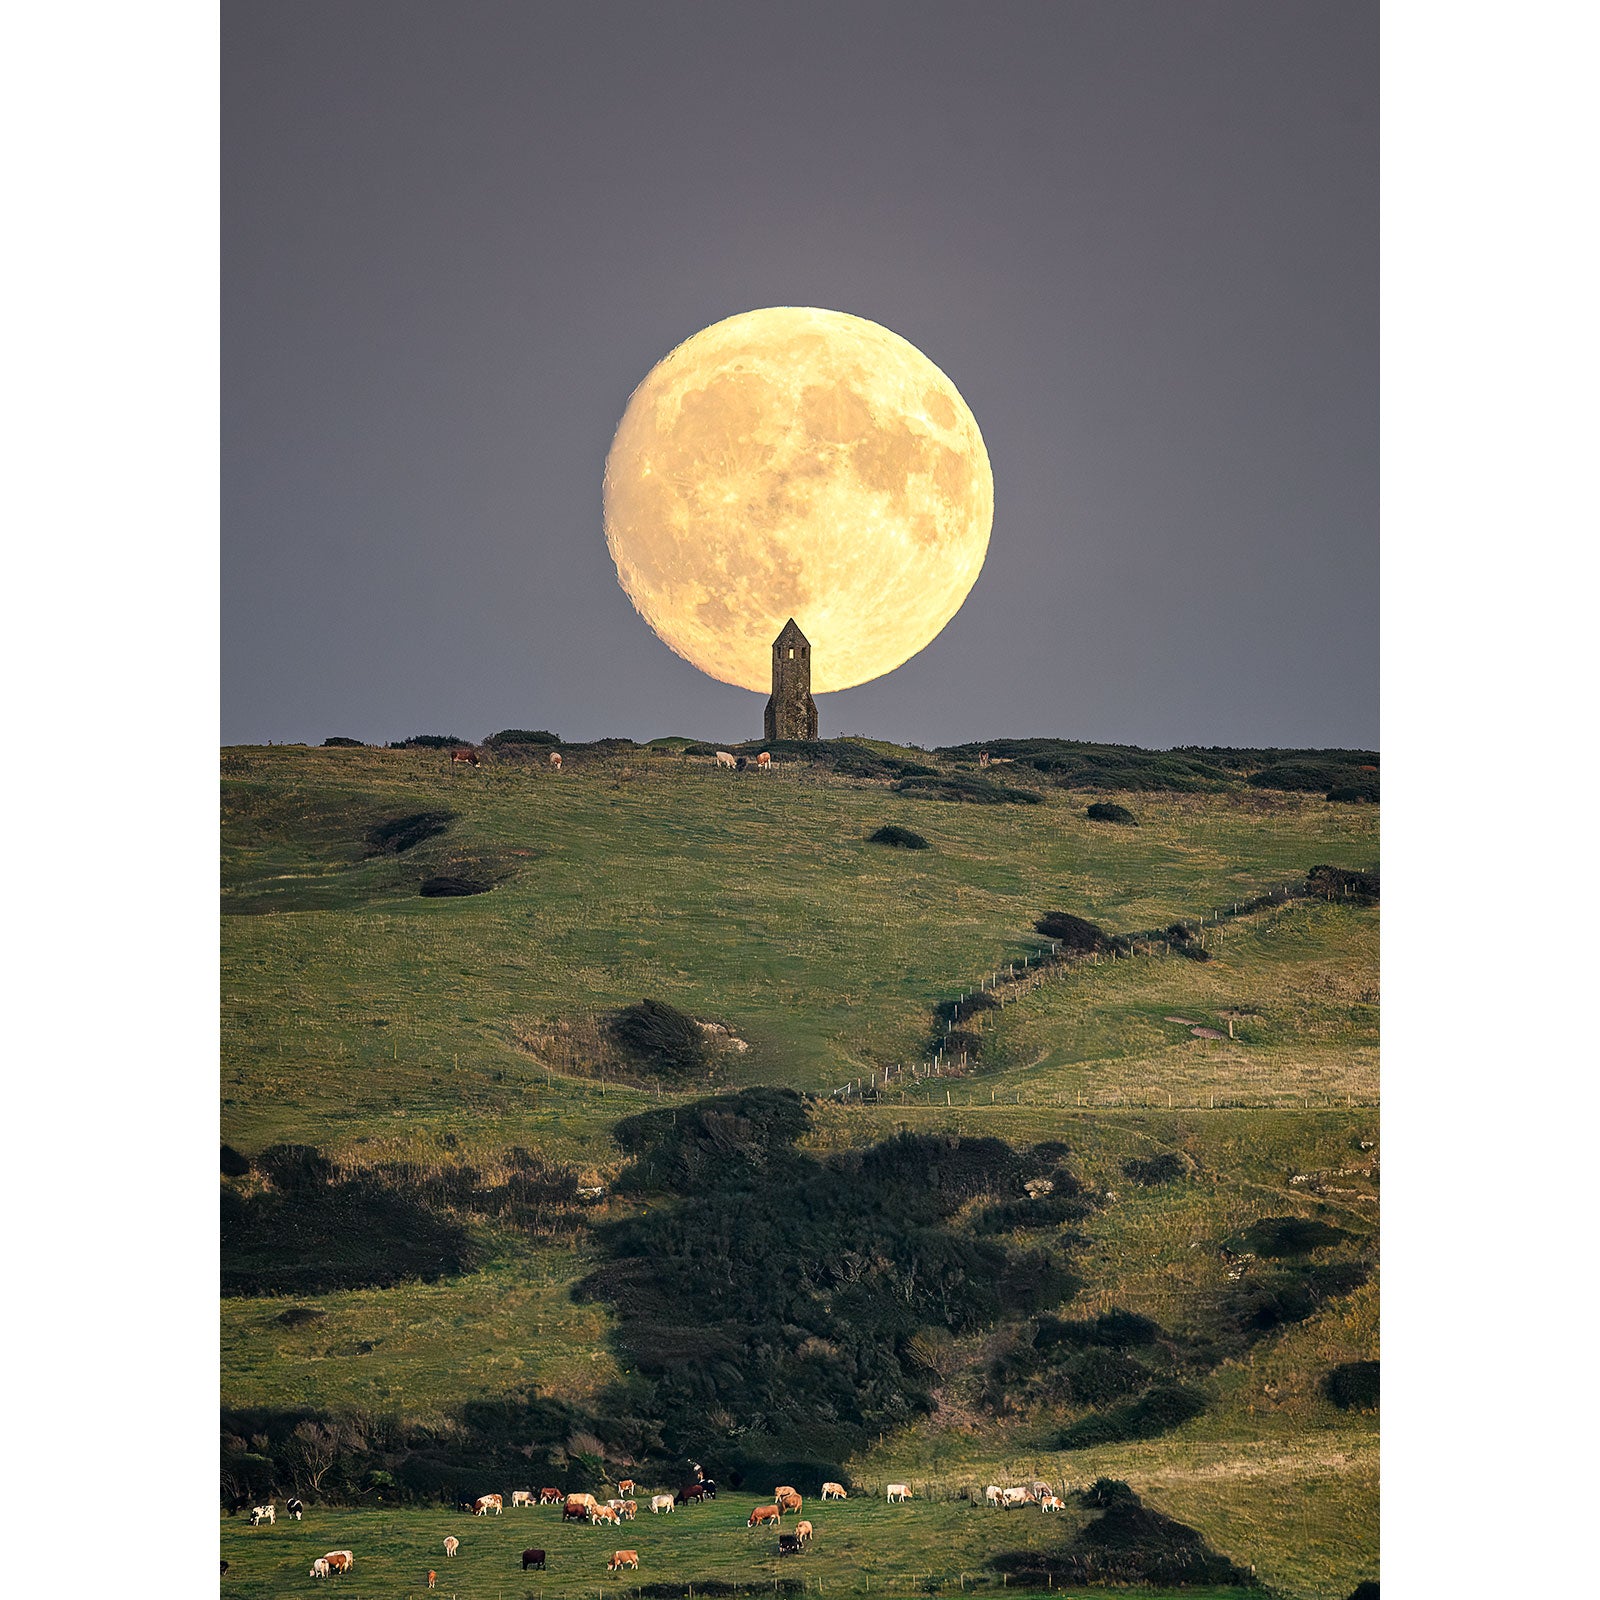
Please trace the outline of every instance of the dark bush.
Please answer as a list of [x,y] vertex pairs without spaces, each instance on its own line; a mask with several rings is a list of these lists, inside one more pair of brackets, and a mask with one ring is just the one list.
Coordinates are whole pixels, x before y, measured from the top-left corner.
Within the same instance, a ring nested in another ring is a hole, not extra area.
[[1114,1349],[1142,1348],[1155,1345],[1163,1335],[1160,1324],[1146,1316],[1119,1308],[1114,1308],[1092,1319],[1064,1320],[1048,1316],[1039,1318],[1034,1340],[1036,1348],[1045,1349],[1060,1345],[1076,1348],[1099,1346]]
[[1361,1262],[1333,1262],[1308,1265],[1268,1277],[1241,1280],[1226,1310],[1239,1328],[1248,1335],[1256,1335],[1308,1319],[1330,1299],[1353,1291],[1367,1281],[1369,1269]]
[[951,1059],[966,1058],[970,1061],[976,1061],[981,1053],[983,1042],[980,1035],[966,1030],[953,1029],[944,1038],[940,1047],[945,1057]]
[[363,742],[356,739],[336,736],[327,738],[323,742],[323,747],[352,748],[365,748]]
[[403,853],[430,838],[442,833],[457,814],[450,811],[436,811],[411,814],[386,820],[373,826],[365,835],[370,855]]
[[612,1037],[636,1067],[656,1075],[679,1080],[706,1076],[711,1066],[704,1032],[694,1019],[666,1003],[647,998],[620,1011],[611,1023]]
[[275,1144],[262,1151],[257,1158],[256,1165],[277,1189],[286,1193],[299,1193],[323,1188],[334,1179],[334,1167],[315,1147],[295,1144]]
[[1016,1199],[985,1208],[973,1217],[973,1230],[982,1236],[1017,1230],[1053,1228],[1086,1220],[1097,1208],[1089,1199],[1068,1195],[1049,1194],[1036,1199]]
[[1348,1598],[1348,1600],[1379,1600],[1379,1584],[1377,1580],[1362,1580]]
[[249,1160],[228,1143],[222,1143],[220,1155],[220,1170],[223,1175],[234,1177],[244,1176],[251,1171],[251,1164]]
[[1113,942],[1096,925],[1073,914],[1052,910],[1045,913],[1034,924],[1035,932],[1057,941],[1066,949],[1090,952],[1109,948]]
[[1049,1378],[1053,1400],[1077,1407],[1099,1407],[1137,1392],[1151,1384],[1154,1375],[1149,1368],[1119,1351],[1096,1346],[1071,1354],[1054,1365]]
[[1333,898],[1349,897],[1365,902],[1377,902],[1379,898],[1379,873],[1359,871],[1318,864],[1308,870],[1305,881],[1308,893]]
[[326,1312],[320,1309],[295,1305],[278,1314],[274,1320],[285,1327],[293,1329],[313,1324],[326,1318]]
[[508,745],[557,745],[561,743],[559,736],[546,730],[507,729],[487,737],[483,743],[492,748]]
[[716,754],[716,747],[710,744],[698,742],[691,742],[682,747],[683,755],[708,757]]
[[391,742],[388,748],[444,749],[469,746],[471,742],[452,736],[428,735],[417,735],[398,742]]
[[1379,1406],[1379,1361],[1371,1360],[1339,1364],[1329,1372],[1324,1381],[1325,1392],[1332,1403],[1343,1410],[1376,1410]]
[[1026,765],[1050,776],[1057,785],[1068,788],[1109,791],[1197,791],[1221,789],[1233,781],[1223,768],[1193,751],[1153,752],[1130,746],[1101,745],[1050,738],[1001,740],[939,749],[937,755],[960,761],[976,761],[981,752]]
[[1132,1158],[1123,1163],[1123,1173],[1132,1181],[1142,1187],[1158,1187],[1188,1178],[1194,1170],[1194,1164],[1188,1157],[1178,1152],[1168,1151],[1146,1158]]
[[1357,782],[1340,784],[1329,789],[1326,795],[1328,801],[1338,803],[1379,803],[1379,786],[1377,776],[1369,776]]
[[421,881],[418,892],[423,897],[465,897],[489,892],[495,885],[487,881],[454,875],[435,875]]
[[1229,1244],[1236,1253],[1247,1253],[1270,1258],[1300,1256],[1336,1244],[1349,1236],[1347,1232],[1322,1220],[1291,1217],[1269,1217],[1258,1220]]
[[1108,823],[1135,826],[1139,825],[1137,819],[1131,811],[1119,805],[1108,802],[1095,802],[1087,808],[1086,815],[1089,819]]
[[924,776],[914,775],[902,778],[893,784],[894,792],[908,794],[914,797],[973,804],[1042,804],[1043,796],[1036,791],[1000,785],[976,776]]
[[1085,1417],[1067,1427],[1060,1436],[1058,1447],[1064,1450],[1078,1449],[1100,1444],[1156,1437],[1169,1432],[1202,1413],[1206,1407],[1205,1397],[1196,1390],[1179,1384],[1165,1383],[1153,1387],[1135,1400]]
[[885,825],[869,836],[868,841],[907,849],[919,850],[929,848],[928,841],[921,835],[911,830],[895,825]]

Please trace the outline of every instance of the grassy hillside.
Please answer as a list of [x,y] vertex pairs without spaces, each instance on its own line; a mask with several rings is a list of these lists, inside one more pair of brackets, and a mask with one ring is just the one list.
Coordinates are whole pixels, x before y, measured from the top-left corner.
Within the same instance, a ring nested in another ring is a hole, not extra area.
[[[409,1428],[446,1462],[471,1410],[544,1395],[579,1416],[629,1391],[613,1307],[570,1291],[599,1265],[602,1228],[662,1202],[613,1187],[625,1161],[611,1131],[623,1118],[749,1084],[783,1084],[814,1093],[923,1056],[939,1028],[934,1011],[999,966],[1045,947],[1031,924],[1047,908],[1075,912],[1114,932],[1195,920],[1325,863],[1362,868],[1378,862],[1377,809],[1234,783],[1209,792],[1085,795],[1007,767],[1042,797],[1035,805],[956,805],[793,764],[768,777],[726,773],[675,750],[572,753],[559,777],[535,763],[450,771],[437,752],[285,748],[224,753],[222,1138],[252,1159],[274,1144],[316,1145],[361,1216],[362,1185],[420,1184],[472,1242],[470,1269],[419,1282],[223,1302],[223,1402],[241,1416],[241,1449],[299,1415],[357,1418],[364,1449]],[[1335,1363],[1376,1357],[1376,909],[1298,900],[1208,931],[1209,962],[1156,954],[1060,969],[974,1024],[983,1048],[972,1076],[894,1083],[876,1101],[812,1101],[801,1148],[817,1159],[878,1145],[902,1129],[1031,1147],[1060,1141],[1095,1204],[1057,1233],[1026,1227],[1000,1242],[1058,1250],[1084,1284],[1061,1315],[1081,1319],[1118,1309],[1155,1319],[1204,1412],[1161,1436],[1062,1450],[1061,1430],[1089,1412],[1068,1403],[996,1412],[994,1363],[1027,1351],[1034,1323],[1018,1316],[958,1337],[940,1359],[931,1416],[882,1436],[847,1465],[863,1484],[916,1476],[930,1501],[905,1520],[876,1503],[830,1513],[861,1531],[801,1562],[809,1580],[858,1586],[871,1566],[955,1588],[1024,1524],[944,1499],[1028,1474],[1075,1486],[1114,1476],[1284,1592],[1337,1600],[1376,1569],[1376,1415],[1335,1409],[1321,1385]],[[443,1564],[432,1522],[464,1538],[449,1593],[586,1593],[465,1562],[467,1540],[572,1545],[572,1557],[612,1535],[540,1520],[541,1538],[411,1506],[384,1505],[375,1479],[355,1507],[318,1506],[319,1531],[264,1568],[252,1552],[285,1547],[284,1532],[225,1523],[225,1557],[239,1550],[241,1593],[274,1592],[323,1549],[362,1546],[366,1579],[400,1589]],[[670,1089],[620,1065],[601,1043],[606,1014],[648,995],[728,1028],[710,1081]],[[651,1578],[752,1577],[741,1513],[735,1533],[653,1527]],[[1226,1249],[1263,1218],[1326,1221],[1341,1241],[1299,1265],[1248,1260],[1242,1285]],[[1336,1284],[1305,1316],[1245,1333],[1244,1289],[1269,1299],[1292,1269]],[[506,1202],[526,1165],[520,1149],[603,1192],[534,1212]],[[400,852],[382,847],[383,825],[423,815],[436,831]],[[229,1184],[243,1206],[282,1202],[260,1167]],[[916,830],[932,848],[911,853],[866,842],[886,822]],[[424,898],[417,886],[440,874],[493,886],[469,897]],[[1146,1188],[1128,1169],[1167,1156],[1184,1176]],[[1138,828],[1086,819],[1096,797],[1126,804]],[[595,1460],[576,1420],[548,1448]],[[876,758],[939,763],[921,752],[869,746]],[[1031,1535],[1067,1523],[1028,1512]]]

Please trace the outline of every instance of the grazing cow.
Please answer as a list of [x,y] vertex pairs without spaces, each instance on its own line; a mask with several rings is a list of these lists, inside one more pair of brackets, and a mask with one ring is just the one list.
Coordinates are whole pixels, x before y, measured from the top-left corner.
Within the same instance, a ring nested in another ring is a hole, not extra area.
[[761,752],[757,757],[757,769],[763,772],[770,771],[772,764],[772,760],[769,752]]
[[447,1558],[453,1558],[459,1546],[459,1541],[454,1535],[445,1537],[443,1541],[443,1547]]
[[559,1504],[564,1500],[565,1496],[563,1491],[556,1487],[542,1487],[539,1492],[539,1502],[540,1506]]
[[436,1571],[430,1569],[427,1574],[427,1586],[430,1590],[436,1587],[437,1577]]
[[1029,1487],[1036,1498],[1052,1493],[1052,1486],[1044,1480],[1032,1480]]
[[768,1522],[779,1523],[782,1514],[777,1503],[772,1505],[757,1507],[753,1510],[747,1523],[747,1528],[754,1528]]
[[798,1492],[790,1489],[775,1496],[776,1501],[784,1513],[793,1513],[798,1514],[802,1508],[803,1502],[802,1498]]
[[304,1505],[297,1497],[291,1497],[286,1504],[287,1514],[297,1521],[302,1519]]
[[221,1576],[225,1577],[229,1569],[229,1562],[225,1559],[221,1559]]
[[999,1507],[1002,1502],[1003,1489],[999,1486],[992,1484],[985,1489],[985,1500],[988,1505]]
[[1003,1489],[1001,1493],[1001,1505],[1008,1509],[1016,1506],[1032,1503],[1036,1498],[1030,1488],[1024,1486]]
[[525,1573],[531,1566],[543,1571],[546,1563],[546,1552],[542,1549],[529,1548],[524,1550],[522,1554],[522,1569]]
[[618,1494],[630,1496],[634,1494],[635,1490],[635,1484],[633,1479],[623,1479],[618,1482],[617,1486]]
[[522,1506],[531,1507],[534,1503],[534,1496],[532,1490],[522,1490],[520,1491],[512,1491],[511,1502],[513,1509]]
[[629,1499],[615,1499],[608,1502],[609,1507],[622,1519],[631,1520],[636,1516],[637,1506],[636,1501]]
[[568,1498],[563,1505],[562,1520],[587,1520],[590,1506],[580,1499]]
[[892,1483],[886,1485],[886,1503],[902,1503],[912,1498],[912,1492],[909,1485],[902,1483]]
[[478,1516],[485,1515],[492,1511],[496,1516],[503,1513],[503,1501],[502,1496],[496,1493],[482,1496],[473,1502],[473,1514]]
[[821,1498],[825,1500],[836,1498],[842,1500],[847,1498],[846,1490],[842,1484],[830,1481],[823,1483],[821,1490]]
[[1041,1512],[1060,1511],[1063,1507],[1063,1502],[1052,1492],[1047,1492],[1039,1498]]
[[673,1511],[675,1502],[672,1494],[656,1494],[651,1497],[650,1508],[652,1514],[657,1514],[664,1511],[669,1514]]
[[811,1540],[814,1535],[813,1524],[808,1520],[798,1522],[795,1531],[795,1536],[799,1542],[803,1544]]
[[798,1555],[801,1551],[801,1545],[797,1535],[779,1534],[777,1556]]
[[792,1486],[782,1485],[776,1487],[773,1492],[772,1497],[775,1501],[781,1501],[784,1496],[796,1494],[797,1490]]
[[718,767],[736,770],[736,760],[732,753],[718,750],[715,754]]
[[464,764],[476,767],[480,765],[479,758],[475,750],[464,748],[451,749],[450,758],[452,764]]
[[313,1578],[327,1578],[330,1573],[330,1566],[326,1557],[315,1559],[310,1569],[309,1576]]
[[352,1570],[354,1563],[353,1552],[347,1551],[329,1551],[323,1559],[327,1562],[331,1575],[341,1575]]
[[676,1503],[683,1504],[707,1498],[715,1498],[714,1492],[708,1496],[706,1483],[698,1482],[682,1488],[676,1495]]
[[620,1519],[617,1512],[609,1505],[601,1505],[597,1503],[589,1507],[589,1519],[591,1523],[608,1522],[614,1524],[620,1524]]
[[608,1565],[607,1571],[616,1571],[627,1566],[637,1571],[639,1567],[639,1558],[637,1552],[632,1550],[616,1550]]
[[561,754],[556,751],[551,751],[549,757],[549,764],[552,769],[557,772],[561,771],[563,763]]
[[252,1507],[249,1520],[251,1527],[262,1523],[275,1523],[275,1503],[268,1504]]

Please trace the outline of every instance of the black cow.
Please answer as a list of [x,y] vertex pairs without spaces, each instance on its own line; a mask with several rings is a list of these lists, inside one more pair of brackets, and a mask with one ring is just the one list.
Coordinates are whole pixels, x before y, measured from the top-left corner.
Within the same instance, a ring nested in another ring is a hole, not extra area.
[[225,1559],[221,1559],[220,1565],[221,1567],[221,1576],[225,1577],[229,1569],[230,1563]]
[[528,1548],[522,1554],[522,1569],[525,1573],[530,1567],[534,1567],[541,1571],[545,1570],[546,1552],[542,1549]]
[[796,1535],[788,1534],[780,1534],[778,1542],[778,1556],[795,1555],[801,1553],[801,1543]]
[[301,1520],[304,1508],[303,1504],[298,1498],[292,1497],[287,1501],[286,1508],[288,1515],[297,1521]]

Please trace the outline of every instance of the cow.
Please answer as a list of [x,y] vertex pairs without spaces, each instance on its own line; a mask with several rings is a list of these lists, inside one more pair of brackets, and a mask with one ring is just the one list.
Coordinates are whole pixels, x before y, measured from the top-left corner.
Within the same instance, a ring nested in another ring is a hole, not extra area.
[[617,1512],[610,1506],[597,1504],[589,1506],[589,1522],[594,1523],[608,1522],[614,1524],[620,1524],[620,1519]]
[[714,1493],[708,1496],[706,1484],[702,1481],[687,1486],[677,1492],[676,1499],[676,1504],[685,1504],[692,1501],[715,1497]]
[[522,1506],[531,1507],[534,1503],[534,1496],[532,1490],[513,1490],[511,1498],[511,1502],[513,1509]]
[[353,1552],[347,1551],[330,1551],[322,1559],[326,1561],[331,1575],[340,1575],[353,1570],[354,1561]]
[[562,770],[563,761],[560,753],[556,751],[552,751],[549,755],[549,765],[552,770],[558,773]]
[[1052,1493],[1052,1486],[1044,1480],[1033,1480],[1028,1486],[1036,1498]]
[[608,1501],[609,1507],[622,1519],[631,1520],[636,1516],[637,1508],[636,1502],[630,1499],[621,1498]]
[[324,1557],[319,1557],[313,1562],[308,1575],[313,1578],[327,1578],[330,1573],[329,1561]]
[[580,1499],[568,1498],[563,1505],[562,1518],[563,1522],[569,1520],[587,1520],[590,1507]]
[[632,1550],[616,1550],[608,1564],[607,1571],[617,1571],[627,1566],[637,1571],[639,1567],[639,1558],[637,1552]]
[[651,1497],[650,1510],[653,1515],[663,1512],[670,1514],[673,1510],[675,1502],[672,1494],[656,1494]]
[[481,1496],[473,1502],[472,1510],[475,1516],[487,1515],[491,1510],[496,1516],[503,1513],[503,1501],[502,1496],[496,1493]]
[[467,748],[455,748],[450,751],[450,759],[452,764],[463,764],[478,767],[480,763],[479,758],[475,750]]
[[909,1485],[902,1483],[891,1483],[886,1485],[886,1503],[902,1503],[912,1497],[912,1492]]
[[296,1497],[291,1497],[286,1504],[286,1513],[298,1522],[302,1519],[304,1504]]
[[221,1570],[220,1575],[225,1577],[229,1569],[230,1563],[225,1559],[221,1559]]
[[796,1494],[797,1490],[793,1486],[781,1485],[775,1488],[772,1494],[773,1501],[781,1501],[784,1496]]
[[991,759],[988,751],[981,751],[979,757],[979,766],[986,769],[990,764]]
[[529,1548],[524,1550],[522,1554],[522,1569],[525,1573],[531,1566],[543,1571],[546,1563],[546,1552],[542,1549]]
[[1063,1509],[1063,1502],[1052,1492],[1046,1492],[1039,1500],[1041,1512],[1059,1511]]
[[443,1541],[443,1547],[447,1558],[453,1558],[459,1546],[459,1541],[454,1535],[445,1537]]
[[1036,1498],[1030,1488],[1025,1486],[1005,1488],[1001,1492],[1001,1505],[1008,1509],[1016,1506],[1032,1503]]
[[842,1484],[830,1481],[822,1484],[821,1497],[824,1501],[833,1498],[843,1500],[847,1498],[846,1490]]
[[795,1536],[801,1544],[808,1542],[813,1538],[814,1534],[813,1524],[807,1519],[798,1523],[795,1529]]
[[770,753],[764,751],[757,756],[756,761],[758,771],[765,772],[770,771],[773,765]]
[[631,1479],[624,1479],[618,1481],[617,1490],[619,1495],[633,1496],[635,1492],[635,1482]]
[[986,1504],[996,1507],[1001,1506],[1003,1490],[1000,1486],[992,1484],[986,1487],[984,1494]]
[[802,1508],[803,1502],[802,1498],[798,1492],[791,1489],[779,1494],[774,1497],[783,1512],[798,1514]]
[[563,1491],[556,1487],[542,1487],[539,1492],[539,1502],[540,1506],[559,1504],[564,1500],[565,1496]]
[[273,1502],[253,1507],[250,1513],[249,1522],[252,1527],[262,1523],[275,1523],[275,1506]]
[[801,1554],[801,1543],[796,1535],[779,1534],[777,1556],[796,1555]]
[[778,1523],[781,1519],[781,1510],[777,1504],[767,1505],[754,1508],[747,1523],[747,1528],[754,1528],[769,1522]]
[[717,1496],[717,1485],[714,1479],[701,1476],[698,1480],[701,1484],[707,1498],[715,1500]]
[[731,770],[736,770],[736,759],[732,753],[720,750],[715,753],[716,761],[719,767]]
[[437,1578],[437,1574],[435,1570],[430,1569],[427,1574],[427,1586],[430,1590],[436,1587]]

